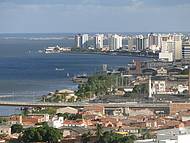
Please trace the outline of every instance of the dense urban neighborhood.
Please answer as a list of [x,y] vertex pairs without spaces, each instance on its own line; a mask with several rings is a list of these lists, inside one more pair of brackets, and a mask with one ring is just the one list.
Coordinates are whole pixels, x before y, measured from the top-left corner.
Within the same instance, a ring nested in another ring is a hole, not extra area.
[[[42,96],[38,104],[32,103],[23,104],[19,103],[0,102],[4,106],[21,106],[21,113],[8,116],[0,116],[0,142],[38,142],[89,143],[181,143],[185,140],[190,139],[190,68],[190,40],[188,35],[178,34],[167,34],[151,33],[147,35],[138,35],[128,36],[113,34],[103,35],[105,34],[98,34],[91,36],[87,34],[82,34],[76,35],[74,39],[75,43],[74,47],[66,48],[57,46],[45,48],[45,54],[50,54],[54,53],[59,54],[63,52],[75,52],[103,54],[108,54],[114,57],[118,55],[125,56],[139,56],[148,57],[148,59],[143,61],[138,60],[134,60],[125,66],[114,69],[105,63],[100,70],[91,75],[79,75],[71,78],[74,83],[78,84],[78,90],[68,89],[61,89]],[[65,69],[56,69],[60,71]]]

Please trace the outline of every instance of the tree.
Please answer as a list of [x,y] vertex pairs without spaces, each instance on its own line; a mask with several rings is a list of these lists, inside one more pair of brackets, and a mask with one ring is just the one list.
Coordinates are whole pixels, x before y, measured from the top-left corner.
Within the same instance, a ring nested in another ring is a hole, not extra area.
[[133,93],[144,94],[148,93],[148,84],[142,84],[138,85],[134,85],[136,86],[133,88]]
[[97,124],[96,126],[96,130],[97,142],[100,143],[102,142],[103,133],[102,126],[103,125]]
[[106,143],[110,143],[111,142],[112,134],[113,133],[107,131],[103,133],[103,142]]
[[42,142],[55,143],[59,142],[59,141],[62,137],[62,136],[61,132],[57,129],[50,127],[46,124],[44,124],[40,127],[33,128],[35,127],[33,127],[25,129],[25,131],[23,133],[22,138],[21,136],[20,141],[25,143],[30,142]]
[[3,122],[7,122],[8,121],[4,118],[0,118],[0,124],[5,123]]
[[56,143],[60,140],[58,139],[61,139],[62,136],[59,130],[56,129],[51,127],[49,127],[47,128],[46,137],[44,141],[47,141],[49,143]]
[[82,143],[88,143],[89,142],[91,137],[91,133],[89,131],[88,133],[84,133],[81,138]]
[[99,74],[98,75],[94,75],[88,78],[88,79],[87,83],[85,83],[81,85],[79,85],[78,90],[77,92],[76,90],[76,94],[78,97],[78,99],[89,98],[93,95],[97,95],[96,96],[107,94],[109,90],[107,89],[109,89],[115,85],[115,75]]
[[143,139],[151,139],[152,137],[152,136],[149,130],[147,129],[142,129],[140,132],[142,136]]
[[21,133],[23,130],[23,126],[20,124],[15,124],[11,126],[11,133]]

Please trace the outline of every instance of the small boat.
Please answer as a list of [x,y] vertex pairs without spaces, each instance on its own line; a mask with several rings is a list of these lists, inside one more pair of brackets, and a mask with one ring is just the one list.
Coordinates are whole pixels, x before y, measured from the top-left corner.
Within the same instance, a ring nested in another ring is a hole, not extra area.
[[64,68],[57,68],[54,70],[59,71],[64,71]]

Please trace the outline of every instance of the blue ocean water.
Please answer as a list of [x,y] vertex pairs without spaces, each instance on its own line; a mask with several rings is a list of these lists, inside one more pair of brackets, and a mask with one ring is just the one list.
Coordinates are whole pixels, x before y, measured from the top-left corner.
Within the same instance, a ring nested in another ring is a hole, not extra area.
[[[63,35],[36,35],[19,34],[17,35],[0,35],[0,100],[7,101],[28,101],[33,102],[38,101],[40,96],[46,94],[51,91],[55,91],[57,89],[61,89],[65,88],[76,89],[77,85],[71,82],[71,78],[76,75],[81,74],[92,74],[100,70],[102,64],[108,64],[108,68],[114,68],[126,65],[134,59],[139,60],[147,60],[144,58],[135,57],[119,56],[100,55],[94,54],[76,54],[72,53],[58,54],[47,54],[39,53],[38,50],[42,50],[50,46],[56,46],[56,45],[72,47],[74,42],[73,39],[65,39]],[[15,107],[0,107],[0,115],[11,114],[15,112]],[[63,69],[65,70],[56,70],[56,68]]]

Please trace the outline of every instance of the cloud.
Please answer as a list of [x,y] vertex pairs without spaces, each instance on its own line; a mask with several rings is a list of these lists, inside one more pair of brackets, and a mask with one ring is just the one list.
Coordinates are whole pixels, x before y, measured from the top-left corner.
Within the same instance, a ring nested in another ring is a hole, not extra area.
[[84,5],[103,6],[131,6],[136,4],[139,3],[149,6],[149,5],[154,6],[170,6],[183,5],[190,4],[190,1],[188,0],[1,0],[0,3],[0,4],[5,3],[13,4],[24,5],[48,5],[46,4],[52,5],[56,4],[69,5]]
[[0,0],[0,32],[72,32],[109,31],[116,31],[120,32],[128,31],[132,32],[141,31],[176,31],[183,30],[181,31],[189,30],[190,21],[187,17],[190,12],[190,0]]
[[88,6],[111,6],[115,7],[120,6],[131,6],[137,3],[141,3],[144,1],[140,0],[1,0],[0,2],[0,6],[1,4],[22,5],[54,5],[58,5],[75,6],[79,5]]

